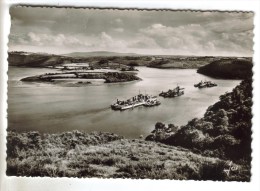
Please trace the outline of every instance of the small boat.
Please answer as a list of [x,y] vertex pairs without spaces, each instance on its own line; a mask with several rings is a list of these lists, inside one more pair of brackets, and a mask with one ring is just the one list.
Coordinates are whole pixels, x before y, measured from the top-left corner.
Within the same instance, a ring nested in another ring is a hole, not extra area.
[[157,106],[161,104],[161,102],[157,100],[150,100],[152,101],[148,101],[143,105],[146,107],[150,107]]
[[180,88],[178,85],[177,87],[173,89],[169,89],[167,92],[163,92],[163,91],[158,95],[161,96],[165,98],[170,98],[180,96],[184,94],[184,88]]
[[210,81],[203,81],[205,82],[202,81],[196,84],[194,84],[194,87],[203,88],[208,88],[217,86],[217,84]]
[[122,106],[120,109],[121,110],[131,109],[132,108],[133,109],[135,107],[141,106],[145,104],[145,102],[138,102],[140,103],[127,104]]
[[122,106],[116,103],[111,105],[111,109],[116,110],[121,110]]

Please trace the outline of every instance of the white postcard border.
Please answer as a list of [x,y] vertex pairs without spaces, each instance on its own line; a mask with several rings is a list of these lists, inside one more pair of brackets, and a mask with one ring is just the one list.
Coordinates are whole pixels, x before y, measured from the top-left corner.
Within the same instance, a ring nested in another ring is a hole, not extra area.
[[[239,191],[260,190],[260,173],[259,169],[260,155],[260,135],[259,100],[256,99],[260,97],[259,87],[260,89],[260,70],[259,61],[260,55],[259,44],[260,2],[257,0],[231,0],[227,1],[221,0],[211,0],[207,1],[203,0],[192,0],[188,1],[184,0],[149,0],[123,0],[119,1],[109,0],[70,1],[66,0],[61,1],[47,0],[43,1],[37,0],[6,0],[2,0],[1,5],[1,52],[0,56],[1,62],[0,69],[1,73],[0,77],[1,107],[0,151],[0,191],[26,191],[30,190],[45,191],[84,191],[88,190],[95,191],[132,191],[147,190],[151,191],[166,190],[201,190],[199,191],[208,190],[214,191],[225,190],[234,190]],[[13,4],[26,4],[64,6],[97,7],[143,8],[178,9],[205,10],[220,10],[224,11],[233,10],[252,11],[255,13],[254,46],[254,56],[253,60],[254,64],[253,101],[253,136],[252,146],[253,150],[252,154],[253,158],[252,163],[252,176],[250,183],[235,182],[194,181],[162,180],[142,180],[120,179],[101,179],[93,178],[89,179],[67,178],[40,178],[18,177],[8,177],[5,175],[6,165],[5,160],[6,156],[5,152],[6,150],[5,141],[7,122],[7,101],[7,72],[8,68],[7,57],[7,50],[8,36],[10,29],[10,24],[9,7]]]

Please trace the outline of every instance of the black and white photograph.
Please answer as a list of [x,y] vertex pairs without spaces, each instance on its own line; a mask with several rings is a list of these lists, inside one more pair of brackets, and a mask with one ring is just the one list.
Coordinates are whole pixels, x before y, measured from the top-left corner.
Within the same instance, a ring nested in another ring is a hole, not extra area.
[[54,177],[116,179],[184,180],[250,182],[251,178],[252,128],[252,96],[254,28],[254,11],[230,11],[159,9],[120,9],[84,7],[82,8],[14,5],[9,8],[11,24],[8,40],[8,65],[6,161],[6,175],[10,177]]

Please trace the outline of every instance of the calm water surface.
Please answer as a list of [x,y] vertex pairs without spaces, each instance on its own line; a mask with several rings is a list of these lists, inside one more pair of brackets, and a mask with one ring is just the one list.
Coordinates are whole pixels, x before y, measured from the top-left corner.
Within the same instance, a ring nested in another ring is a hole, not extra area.
[[[51,133],[75,130],[75,129],[87,132],[96,131],[103,131],[116,133],[131,138],[135,138],[141,135],[147,136],[153,129],[156,122],[172,123],[178,125],[185,125],[187,122],[195,117],[202,117],[207,108],[218,100],[220,95],[231,90],[241,82],[238,80],[223,80],[215,79],[199,74],[193,69],[174,69],[168,70],[139,67],[138,76],[142,78],[142,81],[132,82],[117,84],[104,84],[102,82],[95,82],[94,85],[87,85],[83,87],[73,87],[67,84],[57,84],[21,82],[20,79],[24,77],[56,71],[52,69],[22,68],[14,67],[10,67],[8,73],[9,77],[8,88],[8,128],[23,131],[34,130],[46,133]],[[126,99],[136,95],[140,92],[153,95],[157,95],[163,90],[173,89],[177,84],[185,88],[185,95],[175,98],[165,98],[159,97],[162,104],[157,107],[148,108],[142,107],[137,108],[120,112],[111,110],[110,106],[117,98],[122,99]],[[208,80],[208,79],[218,83],[217,87],[201,89],[194,88],[193,85],[201,80]]]

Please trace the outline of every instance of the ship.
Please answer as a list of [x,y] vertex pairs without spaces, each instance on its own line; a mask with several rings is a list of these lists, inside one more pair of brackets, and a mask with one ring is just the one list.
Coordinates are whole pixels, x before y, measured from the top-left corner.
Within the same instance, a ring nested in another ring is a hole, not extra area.
[[196,84],[194,84],[194,87],[201,88],[208,88],[217,86],[217,84],[210,81],[203,81],[205,82],[202,81]]
[[160,101],[156,99],[157,100],[151,99],[153,100],[147,100],[145,104],[143,105],[146,107],[151,107],[160,105],[162,103]]
[[180,96],[184,94],[184,88],[180,88],[178,85],[177,87],[173,89],[169,89],[167,92],[163,92],[163,91],[158,95],[161,96],[165,98],[170,98]]
[[156,96],[152,96],[140,94],[138,94],[138,95],[124,101],[125,100],[121,100],[117,99],[116,103],[115,103],[111,105],[111,109],[115,110],[119,110],[124,111],[122,110],[132,109],[136,107],[143,106],[151,107],[154,106],[160,105],[160,102],[158,101]]

